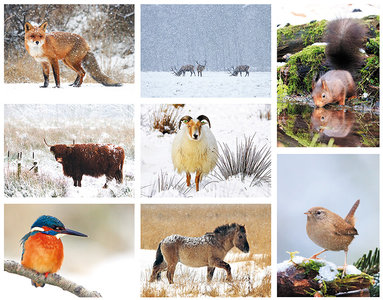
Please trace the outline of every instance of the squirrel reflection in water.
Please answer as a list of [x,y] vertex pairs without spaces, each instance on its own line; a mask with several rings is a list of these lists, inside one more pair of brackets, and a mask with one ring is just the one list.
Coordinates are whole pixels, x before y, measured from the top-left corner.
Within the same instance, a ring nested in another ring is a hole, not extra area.
[[311,122],[312,130],[320,133],[321,138],[324,136],[336,138],[344,138],[348,136],[351,132],[355,121],[355,117],[354,113],[350,111],[340,110],[331,110],[322,108],[318,108],[313,111],[311,118]]

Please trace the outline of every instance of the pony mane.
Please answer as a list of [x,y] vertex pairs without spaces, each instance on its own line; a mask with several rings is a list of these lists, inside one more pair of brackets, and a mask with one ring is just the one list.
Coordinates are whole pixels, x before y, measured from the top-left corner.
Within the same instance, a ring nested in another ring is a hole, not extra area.
[[245,233],[245,227],[236,223],[230,223],[232,224],[227,224],[216,227],[213,233],[216,234],[220,234],[224,235],[228,233],[230,231],[234,229],[238,226],[239,226],[240,233],[241,232]]

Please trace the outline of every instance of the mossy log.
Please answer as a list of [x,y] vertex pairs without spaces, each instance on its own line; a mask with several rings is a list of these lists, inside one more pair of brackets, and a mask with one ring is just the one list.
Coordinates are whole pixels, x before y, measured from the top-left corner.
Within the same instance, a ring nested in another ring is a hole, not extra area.
[[277,297],[284,297],[315,296],[336,296],[365,297],[369,297],[369,288],[373,283],[373,277],[363,273],[359,275],[348,275],[343,278],[337,278],[333,281],[321,282],[314,278],[319,274],[314,270],[310,270],[309,272],[304,268],[297,265],[292,265],[284,271],[277,274]]
[[[320,21],[313,21],[308,24],[299,25],[291,26],[286,26],[277,30],[277,61],[280,62],[286,61],[284,57],[287,54],[293,54],[298,52],[302,50],[306,47],[314,43],[323,42],[323,37],[328,21],[324,20]],[[366,37],[366,43],[368,38],[374,38],[378,36],[379,28],[379,21],[377,16],[369,16],[362,19],[362,22],[366,25],[368,29]]]

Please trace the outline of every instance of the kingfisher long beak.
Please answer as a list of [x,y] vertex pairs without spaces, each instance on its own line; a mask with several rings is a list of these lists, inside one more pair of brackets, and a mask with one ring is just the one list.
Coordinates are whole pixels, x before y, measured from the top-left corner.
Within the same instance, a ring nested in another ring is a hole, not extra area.
[[60,234],[73,235],[83,237],[88,237],[88,236],[82,233],[69,229],[63,229],[65,230],[60,230],[59,233]]

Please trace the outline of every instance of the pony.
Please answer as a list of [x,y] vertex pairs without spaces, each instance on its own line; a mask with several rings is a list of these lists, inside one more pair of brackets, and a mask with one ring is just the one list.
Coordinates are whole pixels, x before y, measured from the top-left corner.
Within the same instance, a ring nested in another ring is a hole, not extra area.
[[247,240],[245,226],[235,223],[218,226],[213,232],[208,232],[199,237],[187,237],[175,234],[165,238],[159,243],[151,277],[150,282],[161,279],[161,272],[167,270],[167,278],[170,284],[174,283],[173,278],[177,263],[180,262],[187,266],[194,267],[202,267],[207,266],[207,281],[211,282],[216,267],[224,269],[227,274],[227,280],[232,282],[231,266],[224,261],[225,256],[234,246],[245,253],[249,253],[249,245]]

